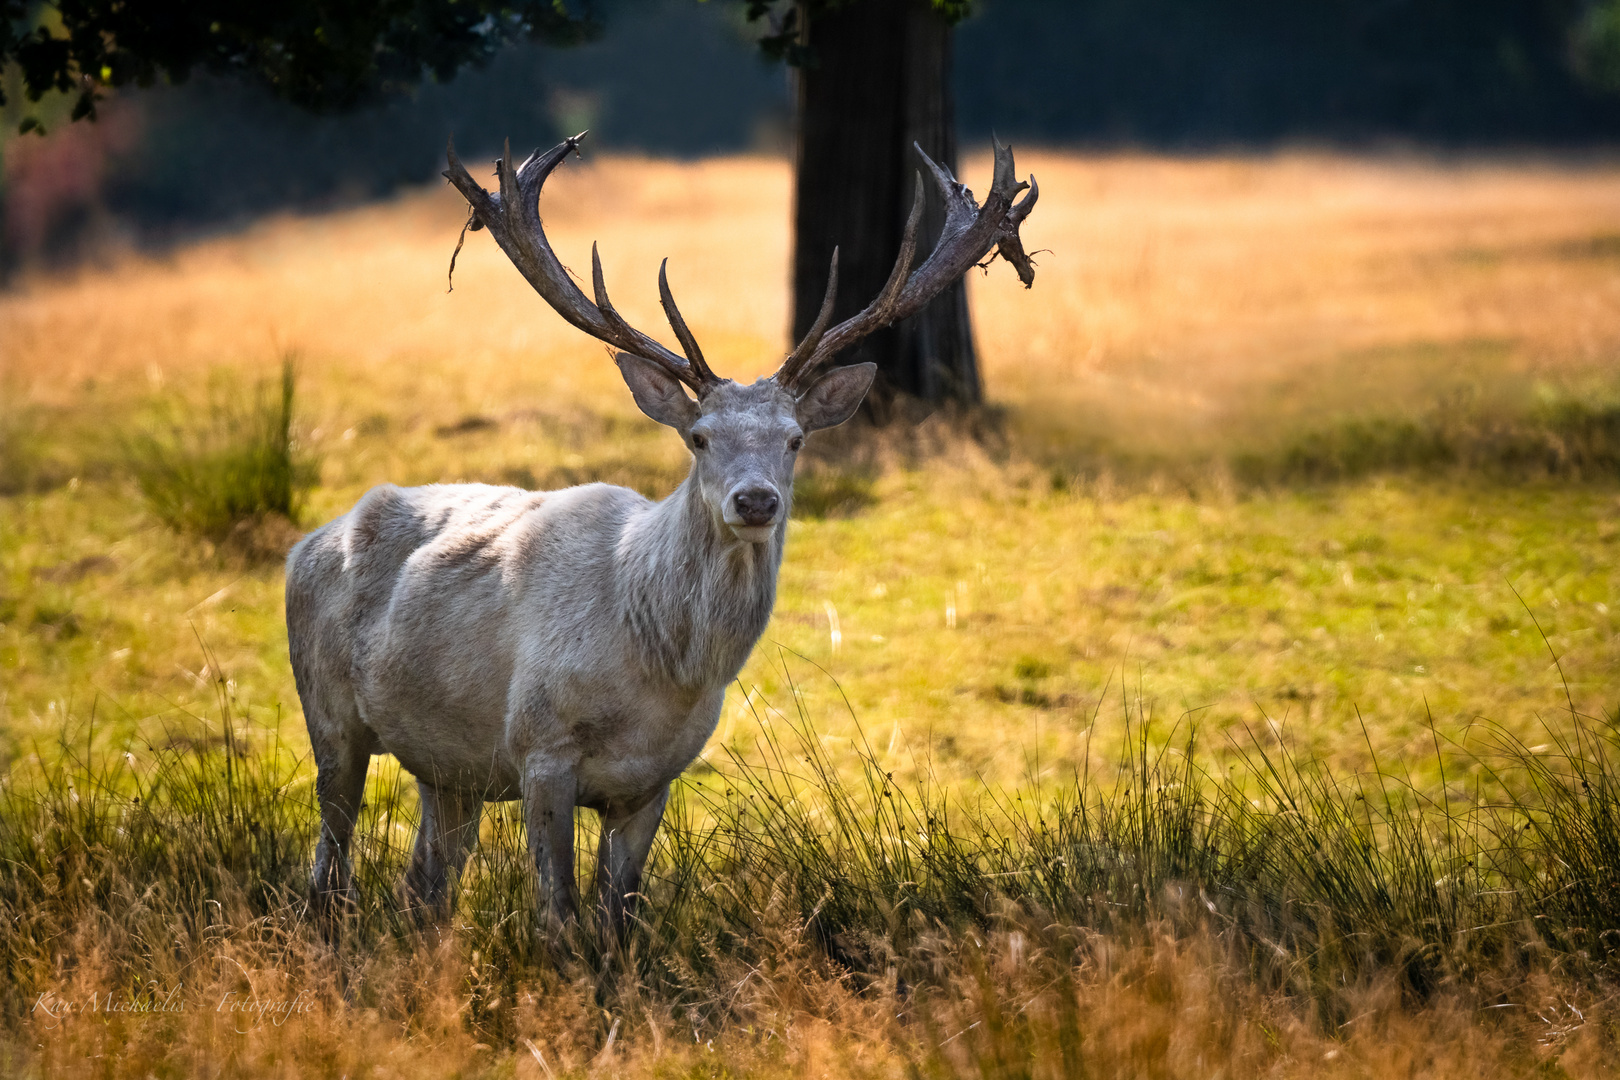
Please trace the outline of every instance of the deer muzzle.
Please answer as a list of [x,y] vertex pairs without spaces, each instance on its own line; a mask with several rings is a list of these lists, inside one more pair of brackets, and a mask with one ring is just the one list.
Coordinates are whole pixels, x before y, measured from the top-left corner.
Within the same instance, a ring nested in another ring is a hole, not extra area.
[[783,500],[774,488],[757,484],[735,488],[726,499],[723,516],[726,523],[740,539],[753,543],[761,543],[768,539],[778,523],[783,510]]

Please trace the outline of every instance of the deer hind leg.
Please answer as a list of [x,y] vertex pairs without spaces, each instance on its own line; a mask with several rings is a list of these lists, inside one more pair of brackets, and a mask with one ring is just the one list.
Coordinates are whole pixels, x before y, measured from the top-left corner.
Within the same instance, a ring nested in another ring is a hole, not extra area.
[[353,903],[356,898],[352,880],[349,851],[362,800],[371,751],[369,739],[361,737],[365,729],[357,727],[347,738],[344,734],[318,733],[318,725],[312,724],[311,731],[318,771],[316,787],[321,816],[320,834],[311,881],[311,907],[324,936],[331,940],[335,934],[335,924],[339,909]]
[[419,781],[421,822],[403,887],[408,903],[421,909],[424,914],[444,915],[449,912],[452,887],[459,879],[471,849],[477,839],[483,801],[481,797],[453,791],[442,791]]
[[597,872],[599,918],[604,950],[624,941],[638,898],[643,868],[662,818],[669,792],[667,784],[644,804],[633,811],[603,814]]

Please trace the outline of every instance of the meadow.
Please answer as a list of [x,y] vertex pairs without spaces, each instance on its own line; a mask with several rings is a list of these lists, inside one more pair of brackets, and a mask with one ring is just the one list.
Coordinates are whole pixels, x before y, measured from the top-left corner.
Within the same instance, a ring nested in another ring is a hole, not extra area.
[[[400,822],[413,812],[396,770],[377,769],[365,942],[334,974],[298,918],[298,875],[307,864],[309,768],[285,647],[277,550],[375,484],[478,480],[546,488],[601,478],[662,495],[685,473],[680,443],[637,412],[602,350],[546,310],[485,236],[470,235],[449,293],[445,269],[465,210],[447,187],[331,215],[271,220],[160,253],[110,253],[102,266],[26,276],[0,295],[0,757],[8,772],[7,853],[13,926],[37,900],[36,930],[7,939],[15,985],[74,997],[162,978],[217,989],[250,968],[262,985],[318,987],[321,1019],[236,1037],[219,1018],[42,1023],[35,998],[14,991],[3,1059],[37,1072],[529,1073],[1030,1075],[1025,1048],[1042,1047],[1039,1075],[1260,1073],[1604,1069],[1614,1037],[1604,916],[1555,906],[1542,856],[1466,857],[1491,830],[1560,820],[1535,794],[1602,779],[1616,716],[1616,554],[1620,539],[1620,190],[1612,163],[1289,155],[1185,159],[1020,152],[1044,191],[1026,239],[1043,251],[1032,292],[996,271],[970,281],[990,408],[900,431],[836,433],[804,462],[775,619],[732,694],[661,863],[671,915],[653,924],[610,1001],[582,968],[550,965],[498,913],[523,907],[508,819],[493,813],[452,934],[423,938],[387,912]],[[633,324],[655,327],[658,259],[714,367],[739,379],[770,372],[785,348],[788,166],[762,157],[681,164],[588,156],[553,177],[543,207],[553,243],[577,267],[598,240],[616,302]],[[208,533],[165,526],[139,476],[143,447],[235,426],[270,397],[285,358],[297,373],[293,443],[319,477],[295,515]],[[959,844],[922,885],[891,868],[895,845],[969,806]],[[1135,875],[1101,857],[1074,881],[1014,889],[1061,833],[1065,851],[1135,851]],[[1363,900],[1347,901],[1279,854],[1292,843],[1337,846]],[[867,817],[904,789],[917,812],[818,849],[817,822]],[[1339,778],[1393,777],[1398,793],[1341,821],[1339,787]],[[1197,789],[1208,801],[1102,812],[1137,791]],[[787,782],[775,827],[727,800]],[[1165,898],[1190,882],[1229,890],[1195,917]],[[733,901],[682,906],[679,899],[727,866]],[[273,844],[211,799],[240,797],[280,831]],[[133,837],[173,834],[193,853],[157,862]],[[1303,833],[1233,808],[1286,809],[1298,794]],[[853,880],[876,900],[840,900],[849,943],[823,926]],[[1600,850],[1606,802],[1587,800],[1576,815]],[[1593,940],[1508,931],[1547,917]],[[1317,915],[1251,915],[1294,893]],[[1361,953],[1330,908],[1367,918]]]

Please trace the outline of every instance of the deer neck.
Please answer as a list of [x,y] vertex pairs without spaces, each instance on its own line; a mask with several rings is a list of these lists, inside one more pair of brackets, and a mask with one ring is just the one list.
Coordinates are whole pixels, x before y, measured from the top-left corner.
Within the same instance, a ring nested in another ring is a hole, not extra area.
[[771,617],[786,528],[786,515],[767,542],[758,545],[741,541],[710,510],[695,475],[690,475],[668,498],[647,508],[627,525],[621,547],[624,561],[622,612],[646,667],[693,691],[728,683],[740,669]]

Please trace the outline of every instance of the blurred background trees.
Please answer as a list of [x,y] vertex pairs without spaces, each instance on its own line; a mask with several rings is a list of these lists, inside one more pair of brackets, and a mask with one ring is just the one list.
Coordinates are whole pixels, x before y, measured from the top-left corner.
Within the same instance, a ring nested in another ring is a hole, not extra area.
[[[547,0],[397,0],[240,6],[206,0],[139,4],[2,0],[5,112],[0,138],[1,269],[74,258],[112,237],[143,245],[248,219],[269,209],[347,204],[435,178],[450,132],[469,158],[493,155],[505,135],[536,145],[589,126],[597,146],[679,156],[738,151],[796,152],[800,162],[794,267],[795,332],[802,332],[821,296],[831,246],[843,245],[844,303],[851,311],[873,293],[892,262],[915,163],[910,142],[951,163],[958,138],[977,146],[994,130],[1005,140],[1084,146],[1230,150],[1293,143],[1436,148],[1611,147],[1620,133],[1620,0],[974,0],[601,0],[563,5]],[[932,399],[978,397],[965,299],[958,292],[908,326],[864,345],[894,388]],[[95,107],[97,124],[69,123]],[[38,122],[48,137],[17,131]],[[52,91],[31,103],[28,86]]]

